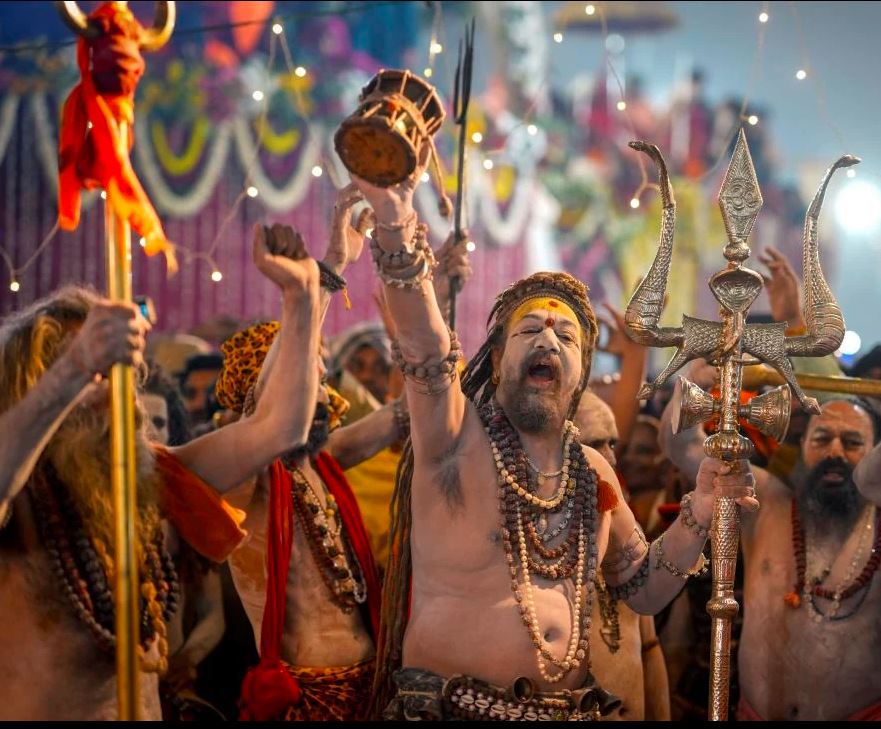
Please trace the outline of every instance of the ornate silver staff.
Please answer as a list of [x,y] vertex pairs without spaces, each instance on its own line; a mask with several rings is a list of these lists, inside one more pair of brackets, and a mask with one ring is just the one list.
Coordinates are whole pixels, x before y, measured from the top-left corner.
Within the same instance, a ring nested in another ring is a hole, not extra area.
[[[719,396],[714,397],[681,376],[676,386],[681,407],[673,427],[678,432],[718,416],[718,430],[704,442],[706,455],[735,463],[753,454],[753,443],[738,432],[740,418],[780,441],[789,425],[791,389],[807,412],[819,413],[817,400],[807,397],[796,380],[788,357],[821,357],[836,351],[846,331],[841,311],[826,282],[819,262],[817,224],[826,189],[834,171],[860,162],[856,157],[843,156],[827,171],[806,215],[803,248],[804,287],[803,306],[808,332],[799,336],[786,336],[787,323],[745,324],[746,313],[763,288],[762,275],[741,265],[751,255],[747,240],[763,203],[744,133],[741,129],[718,199],[729,242],[722,252],[729,263],[709,279],[709,286],[720,307],[720,321],[707,321],[683,315],[682,327],[658,326],[671,262],[676,208],[664,160],[656,146],[633,141],[629,146],[648,155],[658,167],[663,208],[659,248],[649,271],[629,302],[625,317],[629,337],[645,346],[677,348],[674,356],[653,383],[644,384],[637,397],[648,398],[675,372],[692,359],[704,358],[720,370]],[[713,594],[706,608],[712,617],[709,719],[719,721],[728,718],[731,622],[739,608],[732,591],[739,543],[740,511],[732,498],[716,498],[711,527]],[[760,363],[768,363],[787,383],[741,405],[740,398],[743,367]]]

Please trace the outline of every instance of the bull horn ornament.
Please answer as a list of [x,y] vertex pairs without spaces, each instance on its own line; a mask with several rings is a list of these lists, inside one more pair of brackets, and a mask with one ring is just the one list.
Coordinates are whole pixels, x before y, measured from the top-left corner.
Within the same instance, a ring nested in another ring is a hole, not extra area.
[[[151,27],[145,29],[140,45],[141,49],[150,52],[156,51],[166,44],[172,35],[176,20],[176,10],[174,2],[162,1],[156,1],[154,21]],[[79,7],[75,0],[55,1],[56,7],[66,25],[75,33],[87,39],[95,39],[100,35],[101,31],[100,27],[86,16]],[[114,2],[115,5],[127,7],[128,2]]]
[[[747,241],[763,202],[745,136],[741,129],[718,199],[729,242],[722,252],[729,263],[709,279],[709,286],[720,307],[720,321],[708,321],[684,315],[681,327],[660,327],[659,323],[672,257],[675,216],[675,203],[666,167],[658,148],[643,142],[631,142],[630,147],[649,156],[658,169],[662,207],[662,218],[659,247],[649,271],[630,300],[625,314],[626,330],[631,339],[648,347],[677,347],[674,356],[654,381],[643,385],[637,397],[648,398],[688,361],[703,357],[720,371],[719,396],[712,396],[682,377],[678,384],[680,413],[674,420],[677,432],[717,416],[719,429],[703,443],[706,455],[733,462],[753,454],[753,443],[739,433],[738,424],[741,418],[769,436],[780,439],[785,435],[790,415],[790,390],[808,412],[819,413],[818,401],[805,395],[795,377],[789,357],[823,357],[836,351],[846,332],[841,310],[826,282],[819,261],[817,225],[825,193],[834,171],[859,163],[859,158],[844,155],[827,171],[806,215],[803,240],[804,310],[807,332],[800,336],[786,336],[787,323],[746,324],[746,314],[764,286],[762,275],[742,265],[751,254]],[[727,719],[729,695],[731,621],[740,609],[732,591],[738,549],[740,512],[733,498],[716,498],[711,528],[713,595],[706,608],[712,617],[710,694],[709,711],[711,720]],[[744,366],[767,362],[786,383],[745,404],[739,403]]]

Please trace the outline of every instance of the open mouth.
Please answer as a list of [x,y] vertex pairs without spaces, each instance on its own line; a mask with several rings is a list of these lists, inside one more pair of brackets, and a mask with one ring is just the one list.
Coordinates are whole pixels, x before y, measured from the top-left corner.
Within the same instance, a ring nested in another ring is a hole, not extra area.
[[538,386],[547,386],[557,382],[559,378],[560,370],[559,365],[553,358],[543,358],[527,367],[527,381],[531,384]]

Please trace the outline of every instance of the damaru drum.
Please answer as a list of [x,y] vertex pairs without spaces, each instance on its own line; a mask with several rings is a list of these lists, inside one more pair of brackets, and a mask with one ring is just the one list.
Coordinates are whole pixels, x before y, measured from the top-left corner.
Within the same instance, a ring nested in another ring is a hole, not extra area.
[[350,172],[378,186],[387,187],[401,182],[410,176],[415,170],[425,145],[430,145],[434,156],[432,136],[442,125],[445,115],[442,103],[434,87],[407,70],[382,70],[362,89],[357,110],[342,123],[334,138],[335,148],[344,164]]

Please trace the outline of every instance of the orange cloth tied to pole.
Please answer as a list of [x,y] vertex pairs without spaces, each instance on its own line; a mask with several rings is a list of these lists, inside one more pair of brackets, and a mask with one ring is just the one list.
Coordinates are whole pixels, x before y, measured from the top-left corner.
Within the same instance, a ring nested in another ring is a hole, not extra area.
[[80,222],[81,189],[103,188],[113,212],[121,219],[127,221],[145,241],[145,250],[148,255],[164,252],[170,272],[177,269],[171,244],[167,240],[158,216],[133,170],[129,157],[134,135],[129,133],[127,148],[118,132],[120,124],[128,124],[131,130],[134,120],[134,92],[145,67],[139,48],[145,31],[129,10],[107,1],[89,15],[90,21],[102,28],[98,37],[90,40],[80,37],[77,46],[77,59],[82,81],[71,91],[63,107],[59,151],[59,224],[63,230],[75,230]]

